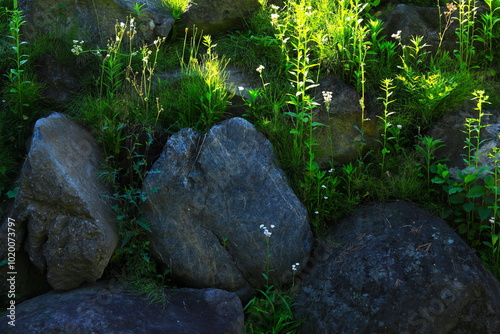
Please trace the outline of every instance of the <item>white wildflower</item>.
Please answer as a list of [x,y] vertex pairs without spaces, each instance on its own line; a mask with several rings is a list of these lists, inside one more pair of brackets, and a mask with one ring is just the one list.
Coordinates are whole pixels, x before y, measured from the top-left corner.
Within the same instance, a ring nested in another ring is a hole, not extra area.
[[258,65],[260,66],[256,69],[257,72],[262,73],[262,71],[266,68],[262,65]]
[[239,85],[238,90],[241,91],[245,90],[245,88],[241,86],[240,87]]
[[321,187],[326,189],[328,187],[326,185],[322,185]]
[[391,37],[397,40],[401,39],[401,35],[402,31],[400,30],[398,30],[396,34],[392,34]]
[[325,102],[328,103],[332,101],[332,92],[328,91],[322,91],[322,94]]
[[73,46],[71,50],[71,52],[75,54],[76,55],[78,55],[83,52],[82,43],[83,45],[84,41],[73,40]]
[[[270,238],[272,234],[267,228],[267,227],[262,224],[261,223],[260,228],[264,230],[263,232],[266,237]],[[275,225],[270,225],[273,226]]]
[[264,229],[264,235],[269,238],[271,237],[272,233],[270,232],[268,232],[270,231],[266,229],[265,231]]
[[402,125],[398,124],[397,127],[400,131],[402,129]]
[[316,211],[313,213],[318,214],[319,214],[319,211]]
[[272,14],[271,15],[271,24],[274,25],[278,23],[279,14],[274,13]]

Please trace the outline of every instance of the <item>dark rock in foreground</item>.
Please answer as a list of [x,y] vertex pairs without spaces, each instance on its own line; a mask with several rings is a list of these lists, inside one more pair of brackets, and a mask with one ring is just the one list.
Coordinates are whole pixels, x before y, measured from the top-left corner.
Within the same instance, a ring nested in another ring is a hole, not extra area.
[[500,333],[500,284],[491,273],[484,268],[480,260],[465,243],[445,222],[412,204],[402,201],[389,204],[377,204],[366,206],[340,222],[328,237],[329,243],[324,245],[309,270],[310,274],[302,273],[302,291],[296,299],[295,315],[298,319],[305,318],[302,333],[385,333],[433,333],[437,334],[452,333]]
[[12,334],[41,333],[45,334],[60,333],[83,334],[122,334],[126,333],[141,334],[179,333],[186,334],[232,334],[243,333],[244,316],[240,300],[234,293],[213,289],[200,290],[188,289],[167,290],[168,301],[165,305],[160,303],[150,304],[144,298],[129,293],[124,286],[116,282],[102,282],[67,292],[50,292],[27,301],[17,306],[15,327],[7,324],[4,316],[0,324],[0,332]]

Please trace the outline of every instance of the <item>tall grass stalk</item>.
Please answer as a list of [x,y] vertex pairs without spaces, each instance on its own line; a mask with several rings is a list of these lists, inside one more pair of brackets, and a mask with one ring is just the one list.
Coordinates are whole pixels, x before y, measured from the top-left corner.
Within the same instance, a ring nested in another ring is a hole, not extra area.
[[383,101],[384,109],[383,116],[378,116],[382,122],[382,131],[381,135],[382,139],[380,142],[382,146],[381,155],[382,153],[382,160],[380,164],[381,170],[383,172],[385,171],[385,167],[386,155],[390,153],[388,146],[389,134],[389,128],[393,125],[390,121],[389,117],[395,113],[389,111],[389,105],[395,101],[391,99],[395,86],[392,85],[394,79],[384,79],[382,82],[381,88],[384,92],[386,96],[379,98]]
[[477,118],[466,118],[466,131],[467,136],[466,140],[467,156],[467,163],[469,167],[473,167],[477,170],[479,169],[480,155],[480,149],[482,145],[487,139],[481,139],[481,133],[482,129],[489,126],[482,124],[483,117],[489,115],[483,112],[483,105],[487,103],[489,98],[483,90],[473,91],[473,96],[474,96],[472,100],[476,100],[477,104],[475,110],[479,112]]
[[500,22],[500,2],[493,0],[484,0],[484,1],[488,7],[488,12],[481,14],[480,22],[479,35],[478,41],[482,42],[484,46],[485,57],[490,64],[494,61],[495,51],[496,46],[494,42],[495,38],[498,37],[495,33],[497,26]]
[[[132,54],[129,58],[129,63],[126,72],[126,79],[132,86],[140,99],[142,106],[142,110],[147,113],[151,108],[151,102],[153,82],[153,76],[158,63],[158,55],[161,46],[165,39],[166,38],[158,38],[153,43],[153,50],[147,45],[142,46],[139,53],[140,54],[142,63],[141,72],[133,72],[131,64],[133,58]],[[158,120],[158,114],[156,118]],[[149,120],[149,117],[145,118]]]
[[17,1],[14,1],[14,9],[9,11],[10,15],[9,28],[10,35],[6,36],[11,39],[12,43],[13,57],[11,58],[14,65],[7,74],[5,74],[9,81],[9,93],[13,93],[14,97],[11,110],[21,120],[27,120],[28,116],[24,115],[23,112],[28,105],[26,98],[26,86],[32,83],[28,80],[25,74],[24,66],[28,60],[29,56],[24,54],[25,50],[26,41],[22,41],[21,27],[25,24],[23,12],[17,9]]
[[434,139],[431,137],[418,135],[419,144],[415,145],[415,149],[420,153],[424,160],[424,165],[426,182],[428,191],[430,191],[431,179],[431,171],[433,166],[438,163],[442,160],[434,161],[435,157],[435,152],[440,148],[444,147],[443,140],[439,139]]
[[446,4],[446,8],[447,10],[443,12],[443,14],[441,14],[441,10],[440,1],[438,0],[437,4],[440,15],[439,13],[440,18],[444,14],[445,21],[445,25],[443,29],[441,27],[441,20],[439,20],[440,25],[439,32],[439,39],[440,37],[439,43],[437,48],[437,52],[441,52],[441,47],[446,33],[450,27],[454,20],[452,16],[455,11],[457,10],[457,6],[454,2],[450,2]]
[[456,51],[456,56],[465,67],[470,68],[474,57],[476,53],[475,42],[477,41],[476,26],[476,19],[478,7],[477,6],[476,0],[458,0],[457,4],[458,12],[458,18],[459,26],[456,32],[458,39],[459,48]]
[[356,71],[360,71],[360,65],[364,62],[366,45],[370,43],[367,37],[368,29],[364,22],[363,14],[368,5],[358,0],[342,0],[336,1],[320,0],[314,2],[314,20],[310,28],[317,46],[318,58],[323,67],[331,71],[346,80],[359,83],[361,79],[356,79]]

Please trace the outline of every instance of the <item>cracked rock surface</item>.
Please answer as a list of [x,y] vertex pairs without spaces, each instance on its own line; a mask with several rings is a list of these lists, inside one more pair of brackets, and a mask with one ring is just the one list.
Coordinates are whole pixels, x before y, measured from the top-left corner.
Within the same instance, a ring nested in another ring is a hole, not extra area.
[[313,241],[306,210],[290,187],[283,171],[278,167],[273,149],[269,141],[248,122],[240,118],[233,118],[213,127],[204,136],[191,129],[183,129],[169,139],[162,154],[145,180],[143,190],[148,197],[142,208],[145,220],[150,224],[152,232],[149,237],[153,254],[172,271],[173,276],[183,285],[198,288],[218,288],[237,292],[240,297],[247,298],[253,294],[253,288],[261,288],[265,282],[261,274],[266,272],[267,248],[262,224],[272,233],[269,242],[271,257],[271,282],[289,282],[292,277],[291,265],[295,263],[303,263],[307,260]]

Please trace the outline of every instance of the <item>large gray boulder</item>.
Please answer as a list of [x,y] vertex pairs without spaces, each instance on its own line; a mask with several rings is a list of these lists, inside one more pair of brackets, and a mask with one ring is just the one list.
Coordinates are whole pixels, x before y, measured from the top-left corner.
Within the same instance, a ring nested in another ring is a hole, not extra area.
[[301,286],[302,290],[296,299],[294,314],[298,319],[304,319],[302,333],[353,333],[426,333],[430,334],[461,333],[478,333],[491,334],[500,332],[500,284],[491,273],[484,268],[480,260],[458,235],[442,220],[408,202],[401,201],[387,204],[374,204],[363,207],[339,223],[326,238],[321,250],[316,253],[307,270],[299,275],[303,280]]
[[261,5],[258,0],[241,0],[237,1],[231,0],[191,0],[188,5],[181,19],[183,23],[189,27],[195,26],[205,34],[216,34],[228,30],[235,29],[241,25],[244,19],[248,18],[259,9]]
[[118,243],[118,237],[114,226],[109,220],[111,216],[110,207],[102,195],[111,195],[111,191],[97,178],[103,162],[96,144],[91,135],[62,114],[54,113],[36,122],[29,152],[21,172],[18,192],[14,205],[12,218],[16,220],[17,248],[21,247],[20,243],[24,240],[24,249],[28,254],[31,261],[41,272],[45,273],[49,284],[55,289],[72,289],[87,281],[92,282],[100,278]]
[[[184,129],[170,138],[162,154],[153,167],[154,172],[147,176],[142,187],[149,197],[142,208],[145,218],[151,226],[150,244],[152,252],[162,263],[170,268],[174,277],[182,283],[190,287],[202,288],[213,287],[237,292],[243,299],[253,294],[253,288],[261,287],[265,282],[261,274],[266,273],[267,244],[269,240],[270,262],[270,283],[289,282],[292,277],[291,265],[295,263],[304,263],[308,257],[313,241],[306,210],[289,186],[284,173],[276,164],[276,159],[271,143],[248,122],[240,118],[233,118],[211,128],[207,134],[203,135],[191,129]],[[265,225],[272,234],[268,240],[261,225]]]
[[165,305],[158,303],[152,304],[142,297],[130,293],[125,286],[117,282],[109,281],[86,286],[70,292],[58,292],[54,291],[19,304],[16,309],[15,327],[8,324],[9,318],[3,316],[0,325],[0,332],[12,334],[41,333],[47,334],[56,333],[89,334],[156,334],[171,333],[194,334],[238,334],[243,333],[244,314],[240,300],[234,293],[215,289],[200,290],[188,289],[165,290],[168,299]]
[[26,23],[26,32],[29,37],[41,34],[68,40],[83,40],[87,42],[86,46],[93,48],[97,44],[104,48],[108,39],[115,37],[115,23],[120,22],[125,22],[128,16],[135,12],[134,8],[135,4],[143,5],[140,21],[136,24],[140,39],[152,41],[158,36],[168,36],[175,20],[165,7],[161,5],[161,0],[90,0],[68,1],[62,3],[58,0],[19,0],[19,7],[24,11]]

